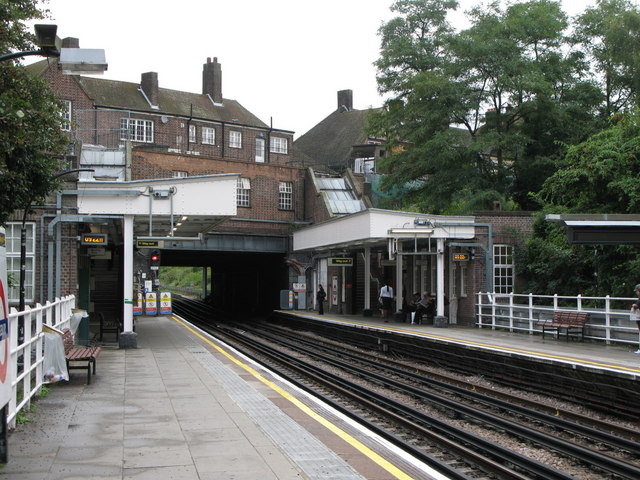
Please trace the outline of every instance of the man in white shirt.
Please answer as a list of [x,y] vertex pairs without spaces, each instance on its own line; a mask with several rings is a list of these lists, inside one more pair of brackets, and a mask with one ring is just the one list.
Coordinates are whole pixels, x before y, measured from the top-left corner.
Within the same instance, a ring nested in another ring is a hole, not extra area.
[[381,304],[381,315],[383,319],[388,319],[391,311],[393,298],[394,298],[393,289],[390,285],[390,282],[387,280],[384,285],[381,289],[380,293],[379,300]]

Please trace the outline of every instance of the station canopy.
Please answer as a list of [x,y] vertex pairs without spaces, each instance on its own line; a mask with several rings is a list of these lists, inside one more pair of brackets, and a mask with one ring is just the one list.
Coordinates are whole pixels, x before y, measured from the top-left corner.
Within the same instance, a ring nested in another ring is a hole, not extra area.
[[78,193],[78,214],[92,217],[133,215],[134,220],[134,234],[135,238],[146,237],[172,237],[191,238],[209,232],[224,220],[237,214],[236,193],[238,174],[220,174],[178,178],[158,179],[122,182],[79,182],[77,187]]
[[293,252],[327,251],[345,249],[355,249],[368,246],[386,246],[389,239],[396,239],[422,241],[428,241],[432,239],[450,239],[469,240],[475,237],[474,216],[444,216],[376,209],[368,209],[363,211],[339,217],[298,230],[293,233]]
[[550,214],[545,217],[548,221],[558,222],[567,227],[568,244],[607,244],[611,245],[626,244],[640,244],[640,215],[630,214]]

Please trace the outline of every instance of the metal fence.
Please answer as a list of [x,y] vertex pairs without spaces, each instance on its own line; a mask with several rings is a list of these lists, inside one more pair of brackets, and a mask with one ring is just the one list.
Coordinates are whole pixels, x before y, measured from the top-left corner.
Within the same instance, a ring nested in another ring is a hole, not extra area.
[[[42,305],[38,304],[34,307],[26,307],[25,312],[18,312],[15,308],[11,308],[9,315],[10,336],[9,359],[9,366],[12,383],[12,393],[8,404],[7,421],[8,428],[15,428],[19,412],[30,408],[33,397],[39,394],[43,385],[44,340],[43,325],[49,325],[61,330],[69,327],[72,311],[75,307],[75,297],[71,295]],[[22,318],[24,327],[24,339],[18,345],[18,327],[20,318]]]
[[503,294],[480,292],[477,296],[476,325],[480,328],[502,329],[512,332],[534,334],[542,332],[542,328],[538,325],[538,321],[552,318],[555,310],[568,310],[588,312],[589,316],[585,328],[585,338],[595,341],[601,341],[607,344],[639,344],[640,334],[635,321],[629,319],[631,304],[638,299],[625,297],[597,297],[523,294]]

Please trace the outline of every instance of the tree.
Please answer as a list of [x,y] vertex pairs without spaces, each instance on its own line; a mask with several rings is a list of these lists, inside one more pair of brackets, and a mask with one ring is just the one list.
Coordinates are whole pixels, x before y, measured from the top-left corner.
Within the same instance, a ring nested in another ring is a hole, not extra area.
[[600,87],[604,95],[602,106],[602,115],[607,118],[621,111],[628,111],[639,106],[640,68],[640,12],[634,4],[627,0],[598,0],[595,7],[588,8],[576,20],[576,26],[573,38],[575,45],[583,51],[593,68],[595,81]]
[[523,208],[539,207],[531,203],[530,191],[536,191],[564,153],[565,144],[583,140],[594,131],[592,117],[584,113],[594,111],[601,100],[597,90],[583,76],[582,56],[565,52],[564,33],[568,22],[557,1],[537,0],[511,5],[502,10],[498,3],[472,9],[469,15],[471,27],[456,33],[446,21],[447,12],[457,9],[457,2],[437,0],[407,1],[394,2],[392,10],[401,13],[381,28],[381,57],[376,64],[379,70],[378,83],[381,93],[392,95],[382,111],[371,118],[370,127],[372,131],[389,139],[391,155],[380,163],[384,175],[382,187],[388,189],[412,182],[406,201],[435,213],[465,213],[490,206],[496,199],[506,203],[514,200]]
[[[0,63],[0,185],[0,225],[5,223],[14,210],[25,208],[31,201],[44,198],[54,187],[50,180],[52,174],[60,168],[59,159],[64,152],[68,141],[60,127],[62,106],[49,87],[43,80],[29,75],[24,68],[11,61]],[[25,20],[43,18],[45,13],[37,8],[37,2],[30,0],[9,1],[1,0],[0,5],[0,54],[33,49],[32,36],[26,31]]]
[[[637,213],[640,205],[640,113],[634,112],[623,116],[613,121],[610,127],[594,135],[584,142],[570,147],[561,167],[546,180],[538,196],[540,202],[544,204],[546,213]],[[545,293],[598,295],[631,296],[632,286],[638,282],[637,273],[640,269],[640,246],[634,245],[568,245],[565,229],[541,219],[534,230],[532,238],[518,248],[516,261],[519,276],[526,281],[525,291]]]

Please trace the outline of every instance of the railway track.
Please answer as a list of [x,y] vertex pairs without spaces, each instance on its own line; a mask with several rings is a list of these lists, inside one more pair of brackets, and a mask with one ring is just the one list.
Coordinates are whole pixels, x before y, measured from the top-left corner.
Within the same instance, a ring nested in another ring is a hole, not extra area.
[[[494,398],[466,388],[427,378],[421,373],[408,371],[406,366],[383,364],[378,357],[324,345],[316,339],[305,339],[302,335],[269,326],[265,331],[250,327],[242,330],[232,327],[213,327],[214,335],[222,337],[248,355],[278,371],[282,375],[285,370],[294,383],[309,389],[339,410],[352,416],[357,410],[358,420],[403,449],[451,478],[569,479],[574,477],[518,452],[451,424],[447,418],[461,419],[518,439],[522,442],[553,451],[602,473],[602,478],[627,479],[640,479],[640,470],[636,462],[640,452],[634,432],[607,433],[605,424],[598,428],[583,425],[578,421],[534,410],[507,400]],[[185,304],[175,309],[192,322],[212,314],[201,305]],[[429,406],[436,414],[423,412],[415,407],[415,402]],[[599,449],[587,448],[585,444],[599,445]]]

